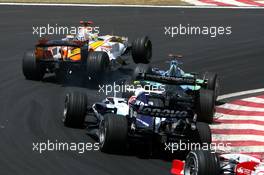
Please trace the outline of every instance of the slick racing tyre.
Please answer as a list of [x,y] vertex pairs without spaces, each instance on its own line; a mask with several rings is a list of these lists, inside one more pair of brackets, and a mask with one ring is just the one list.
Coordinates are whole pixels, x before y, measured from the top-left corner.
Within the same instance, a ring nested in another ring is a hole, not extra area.
[[196,129],[192,135],[193,139],[191,140],[195,142],[194,143],[206,144],[210,145],[212,142],[212,135],[211,130],[209,126],[209,124],[201,122],[197,122],[196,125]]
[[40,66],[35,57],[34,51],[26,51],[23,57],[22,66],[23,73],[26,79],[31,80],[35,80],[39,81],[43,79],[45,72],[45,70]]
[[215,95],[215,100],[216,100],[219,94],[219,80],[217,74],[209,72],[206,72],[204,76],[204,79],[207,80],[207,86],[206,88],[210,90],[214,91]]
[[67,94],[65,100],[65,104],[63,113],[64,117],[64,122],[65,126],[75,128],[79,128],[83,127],[85,119],[87,108],[87,98],[86,94],[79,92],[71,92]]
[[109,71],[110,61],[109,57],[107,53],[102,51],[96,51],[94,52],[89,52],[87,62],[86,68],[87,72],[90,76],[97,76],[103,73],[107,72],[108,69]]
[[206,89],[201,89],[199,95],[196,106],[196,111],[198,116],[197,120],[201,122],[210,123],[212,124],[215,111],[215,96],[214,91]]
[[111,153],[121,152],[125,150],[127,141],[128,126],[128,122],[126,117],[119,115],[117,115],[112,113],[108,113],[104,115],[104,120],[101,121],[99,128],[99,137],[100,149],[102,152]]
[[212,153],[208,150],[194,150],[196,151],[192,151],[187,155],[184,168],[184,175],[219,175],[220,173],[220,166],[217,155],[214,153]]
[[145,37],[137,38],[134,42],[133,40],[132,47],[132,57],[134,61],[136,64],[139,63],[147,64],[151,62],[150,61],[152,56],[152,44],[148,37],[147,36],[143,36]]
[[141,74],[148,73],[146,74],[150,74],[152,73],[152,69],[150,65],[146,64],[137,64],[136,68],[135,68],[131,78],[132,78],[132,81],[140,79],[139,76],[140,78]]

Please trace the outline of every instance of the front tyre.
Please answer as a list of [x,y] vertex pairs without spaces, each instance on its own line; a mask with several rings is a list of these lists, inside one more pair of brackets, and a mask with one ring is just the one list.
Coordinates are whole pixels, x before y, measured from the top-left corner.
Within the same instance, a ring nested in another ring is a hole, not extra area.
[[137,38],[137,39],[133,41],[132,46],[132,57],[134,61],[136,64],[141,63],[146,64],[150,63],[150,62],[152,55],[152,44],[148,37],[147,36],[143,36],[145,37]]
[[194,150],[196,151],[191,151],[187,156],[185,163],[184,171],[184,175],[219,175],[220,173],[220,165],[218,161],[217,162],[218,158],[216,154],[212,153],[208,150]]
[[39,81],[43,79],[45,72],[45,70],[40,66],[35,57],[35,55],[34,51],[29,51],[25,52],[23,57],[22,66],[23,73],[26,79],[30,80],[34,80]]
[[99,138],[100,148],[102,152],[111,153],[116,152],[120,152],[125,150],[127,141],[128,126],[128,122],[126,117],[125,116],[117,115],[112,113],[108,113],[104,115],[104,120],[101,121],[99,128]]
[[83,127],[85,119],[87,108],[87,98],[86,94],[79,92],[71,92],[67,94],[65,100],[64,113],[63,111],[64,118],[64,122],[65,126],[75,128],[79,128]]

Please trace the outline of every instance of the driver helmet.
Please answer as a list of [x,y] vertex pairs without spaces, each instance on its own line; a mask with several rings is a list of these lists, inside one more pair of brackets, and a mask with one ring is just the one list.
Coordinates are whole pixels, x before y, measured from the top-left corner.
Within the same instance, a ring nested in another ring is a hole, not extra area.
[[96,40],[98,36],[96,35],[98,34],[94,34],[90,32],[92,31],[89,31],[89,29],[85,27],[84,27],[80,29],[76,37],[77,40],[83,41]]
[[169,69],[166,73],[167,76],[174,77],[180,77],[184,75],[184,74],[183,70],[179,67],[179,64],[182,64],[176,60],[172,60],[170,64],[170,68]]
[[178,66],[177,65],[173,65],[173,67],[172,65],[168,71],[168,76],[173,77],[181,76],[179,75]]
[[147,98],[145,90],[142,88],[138,88],[135,92],[135,94],[137,102],[143,104],[141,103],[145,104],[148,104],[148,98]]
[[140,89],[136,89],[135,94],[136,95],[131,96],[128,101],[129,104],[134,104],[138,105],[147,104],[147,101],[146,94],[143,88],[138,88]]

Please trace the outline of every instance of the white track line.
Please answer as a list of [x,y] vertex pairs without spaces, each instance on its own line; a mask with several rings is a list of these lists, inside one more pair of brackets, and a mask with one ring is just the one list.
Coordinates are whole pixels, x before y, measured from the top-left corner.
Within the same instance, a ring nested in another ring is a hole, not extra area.
[[244,106],[233,104],[226,103],[226,104],[220,106],[217,108],[222,108],[226,109],[235,110],[250,111],[255,112],[264,112],[264,108],[260,108],[252,107]]
[[247,6],[246,7],[240,6],[229,7],[219,6],[211,5],[213,6],[204,5],[196,6],[188,5],[190,6],[164,5],[131,5],[113,4],[68,4],[46,3],[0,3],[0,7],[2,5],[22,6],[54,6],[73,7],[123,7],[142,8],[177,8],[196,9],[216,9],[214,8],[221,9],[264,9],[264,7],[252,6],[253,7]]
[[[257,89],[244,91],[232,93],[219,96],[218,99],[219,100],[227,99],[229,98],[241,96],[246,95],[257,93],[264,92],[264,88],[259,88],[261,89]],[[264,99],[263,102],[264,104]]]
[[252,97],[243,99],[241,100],[248,102],[260,103],[264,104],[264,99],[262,98],[255,97]]
[[[259,131],[264,131],[264,125],[250,124],[226,124],[222,123],[219,125],[210,125],[210,128],[213,129],[226,130],[224,129],[233,130],[237,129],[244,130],[253,129]],[[243,134],[242,131],[241,134]],[[264,140],[264,137],[263,138]]]

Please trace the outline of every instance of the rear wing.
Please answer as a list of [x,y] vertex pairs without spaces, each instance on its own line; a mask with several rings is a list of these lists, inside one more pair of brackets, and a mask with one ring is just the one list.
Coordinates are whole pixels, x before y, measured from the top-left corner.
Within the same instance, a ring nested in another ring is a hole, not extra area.
[[140,80],[152,81],[164,84],[177,85],[194,85],[205,86],[207,85],[207,81],[202,82],[204,83],[197,82],[197,79],[193,77],[169,77],[158,75],[156,75],[144,73],[143,74],[139,74],[139,76],[137,78]]
[[[87,42],[84,42],[76,40],[67,41],[65,40],[50,40],[42,39],[38,41],[38,42],[35,46],[35,54],[36,58],[39,58],[43,60],[50,60],[52,57],[52,53],[47,49],[49,48],[58,47],[60,51],[59,51],[61,54],[61,60],[64,56],[65,57],[64,60],[66,60],[66,58],[69,58],[68,50],[74,50],[71,48],[75,48],[77,53],[80,53],[80,60],[83,61],[87,60],[88,53],[88,49],[89,47]],[[64,48],[66,49],[61,49]]]
[[194,116],[190,116],[188,112],[187,111],[183,111],[172,109],[159,107],[153,106],[148,106],[132,105],[138,110],[136,110],[138,114],[145,115],[153,117],[164,118],[191,118]]
[[40,39],[36,45],[36,47],[51,47],[60,46],[77,47],[81,47],[85,45],[85,42],[80,41],[76,40],[71,41],[55,40],[51,40],[41,39],[41,41]]

